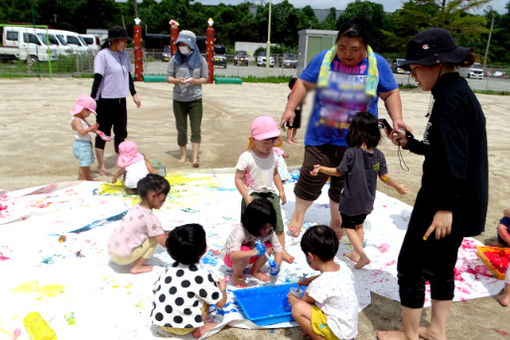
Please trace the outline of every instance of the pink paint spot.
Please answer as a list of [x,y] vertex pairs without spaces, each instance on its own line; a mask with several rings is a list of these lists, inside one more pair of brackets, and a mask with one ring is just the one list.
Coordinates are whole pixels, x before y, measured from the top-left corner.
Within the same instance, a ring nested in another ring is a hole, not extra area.
[[508,332],[493,328],[490,329],[494,330],[497,333],[501,335],[507,336],[510,335],[510,333],[508,333]]
[[396,260],[393,260],[393,261],[386,263],[385,266],[391,266],[395,264],[396,262]]
[[3,256],[3,255],[0,251],[0,260],[3,261],[9,260],[11,258],[7,257]]
[[390,245],[386,243],[381,244],[378,248],[378,250],[382,253],[384,253],[388,251],[390,247]]

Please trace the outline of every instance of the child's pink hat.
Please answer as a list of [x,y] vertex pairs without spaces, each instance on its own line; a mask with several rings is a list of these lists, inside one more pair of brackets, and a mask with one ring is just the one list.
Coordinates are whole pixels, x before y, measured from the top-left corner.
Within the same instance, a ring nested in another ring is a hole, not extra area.
[[262,140],[276,137],[280,136],[280,132],[277,125],[276,121],[272,117],[268,116],[259,116],[252,122],[251,127],[251,137],[257,140]]
[[139,161],[144,159],[144,156],[137,151],[137,146],[134,142],[130,141],[125,141],[120,143],[118,148],[119,152],[119,156],[117,162],[117,166],[120,168],[125,168]]
[[71,116],[73,116],[81,112],[82,110],[87,109],[93,113],[96,114],[96,109],[97,105],[95,100],[91,97],[86,95],[82,95],[78,97],[78,98],[72,109],[69,112]]

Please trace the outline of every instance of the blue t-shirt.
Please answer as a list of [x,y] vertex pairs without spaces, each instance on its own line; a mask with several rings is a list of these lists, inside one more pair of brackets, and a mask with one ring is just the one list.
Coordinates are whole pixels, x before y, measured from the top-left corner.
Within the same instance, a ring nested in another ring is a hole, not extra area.
[[[358,65],[348,66],[343,64],[336,55],[331,64],[329,75],[329,84],[327,88],[317,88],[313,106],[305,137],[305,145],[310,146],[328,144],[340,146],[347,146],[346,139],[347,132],[352,116],[361,111],[367,111],[378,117],[377,105],[378,95],[374,97],[367,96],[364,92],[368,66],[368,58],[364,58]],[[377,88],[377,94],[392,91],[398,87],[390,67],[384,58],[375,53],[379,75],[379,82]],[[317,83],[321,64],[324,56],[327,51],[323,51],[315,57],[298,78],[311,83]]]

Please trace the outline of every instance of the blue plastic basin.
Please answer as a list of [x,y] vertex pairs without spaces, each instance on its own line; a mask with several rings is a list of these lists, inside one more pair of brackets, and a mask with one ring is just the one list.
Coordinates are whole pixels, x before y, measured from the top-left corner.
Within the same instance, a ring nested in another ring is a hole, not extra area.
[[297,287],[297,283],[290,283],[281,285],[270,285],[254,288],[240,289],[233,291],[236,298],[246,318],[260,326],[270,325],[285,322],[292,322],[294,320],[291,314],[291,307],[288,302],[287,295],[292,287]]

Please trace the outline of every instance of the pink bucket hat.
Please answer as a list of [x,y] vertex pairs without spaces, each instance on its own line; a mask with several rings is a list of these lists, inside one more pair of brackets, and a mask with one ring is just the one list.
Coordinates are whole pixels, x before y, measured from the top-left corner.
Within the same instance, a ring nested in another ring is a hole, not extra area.
[[137,151],[137,146],[134,142],[130,141],[125,141],[120,143],[118,148],[119,152],[119,156],[117,162],[117,166],[120,168],[125,168],[139,161],[144,159],[144,156]]
[[87,109],[93,113],[96,114],[96,101],[91,97],[86,95],[83,95],[79,96],[73,107],[69,112],[71,116],[73,116],[79,113],[84,109]]
[[252,122],[251,127],[251,137],[257,140],[262,140],[276,137],[280,136],[280,132],[277,125],[276,121],[272,117],[268,116],[259,116]]

